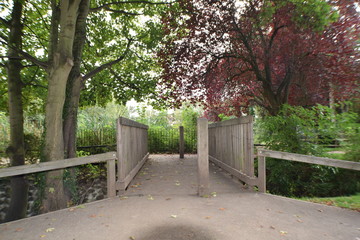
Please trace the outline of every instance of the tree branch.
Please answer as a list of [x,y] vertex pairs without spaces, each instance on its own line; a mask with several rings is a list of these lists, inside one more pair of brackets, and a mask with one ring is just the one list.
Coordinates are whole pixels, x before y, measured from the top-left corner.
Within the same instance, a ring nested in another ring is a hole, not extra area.
[[112,9],[108,7],[104,7],[105,10],[116,13],[119,13],[132,16],[135,16],[144,15],[141,13],[128,12],[123,10],[118,10]]
[[170,2],[155,2],[143,0],[144,1],[140,0],[138,1],[118,1],[107,3],[97,7],[93,8],[90,9],[91,12],[96,12],[102,10],[100,9],[105,9],[109,7],[110,6],[114,5],[127,4],[141,4],[158,5],[171,4],[179,1],[177,0]]
[[[48,67],[48,63],[46,62],[41,61],[29,54],[21,50],[17,49],[18,53],[22,56],[22,59],[25,59],[35,64],[36,65],[45,69]],[[8,46],[9,47],[14,49],[14,47],[10,46],[7,42],[0,40],[0,44],[1,43]],[[1,36],[0,36],[1,39],[3,37]]]
[[127,47],[123,54],[117,59],[114,60],[106,63],[91,71],[82,77],[82,81],[84,82],[88,80],[88,79],[92,77],[103,70],[110,67],[115,64],[123,60],[126,56],[130,49],[131,44],[133,40],[131,39],[130,39],[127,44]]
[[0,22],[2,22],[8,29],[10,26],[10,22],[1,17],[0,18]]
[[113,74],[113,75],[119,82],[132,89],[136,90],[140,90],[140,88],[136,87],[136,85],[132,83],[126,82],[122,80],[121,79],[112,69],[110,69],[110,73]]

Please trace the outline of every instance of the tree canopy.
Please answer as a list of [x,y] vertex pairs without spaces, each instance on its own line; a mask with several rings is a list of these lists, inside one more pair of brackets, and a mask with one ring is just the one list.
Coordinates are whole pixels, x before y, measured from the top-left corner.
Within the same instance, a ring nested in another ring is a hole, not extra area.
[[176,105],[180,104],[185,99],[204,102],[210,115],[217,116],[222,113],[239,116],[247,112],[250,106],[261,106],[271,114],[276,115],[283,104],[287,103],[304,106],[313,105],[317,103],[327,104],[331,94],[337,99],[345,99],[358,93],[360,67],[358,45],[359,27],[359,14],[356,10],[356,1],[322,1],[318,0],[304,1],[293,0],[285,1],[267,0],[245,1],[210,1],[206,0],[180,1],[183,14],[168,14],[163,20],[167,37],[164,41],[164,48],[158,53],[163,69],[164,98]]

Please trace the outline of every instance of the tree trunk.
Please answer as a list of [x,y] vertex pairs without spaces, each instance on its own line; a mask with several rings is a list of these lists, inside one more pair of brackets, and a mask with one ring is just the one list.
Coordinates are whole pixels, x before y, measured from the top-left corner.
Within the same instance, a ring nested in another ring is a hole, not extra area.
[[76,138],[77,120],[77,116],[81,90],[83,84],[80,71],[80,66],[81,64],[83,47],[85,43],[86,39],[86,20],[88,15],[90,0],[82,0],[80,4],[79,10],[79,14],[77,19],[75,37],[74,41],[73,50],[74,65],[70,73],[67,84],[66,91],[66,95],[63,118],[64,118],[63,126],[64,136],[65,158],[71,158],[76,157]]
[[[46,106],[45,125],[46,128],[44,150],[44,161],[50,161],[60,160],[64,159],[64,151],[63,124],[62,117],[65,98],[66,85],[73,63],[72,49],[73,47],[76,22],[80,0],[62,0],[60,4],[60,30],[57,48],[54,52],[54,58],[49,70],[48,91]],[[49,172],[47,175],[45,192],[46,198],[43,204],[43,212],[46,212],[60,209],[66,207],[66,203],[63,186],[63,171],[61,170]]]
[[[9,111],[10,119],[10,145],[7,150],[11,161],[11,166],[25,165],[24,135],[23,120],[22,88],[22,83],[20,74],[22,67],[21,61],[19,59],[18,49],[21,49],[22,39],[22,28],[21,19],[23,6],[21,1],[14,0],[14,3],[10,25],[10,31],[8,44],[10,45],[8,52],[9,60],[6,66],[7,67],[8,83]],[[11,198],[10,205],[5,218],[5,222],[15,220],[26,217],[28,186],[24,176],[11,177]]]

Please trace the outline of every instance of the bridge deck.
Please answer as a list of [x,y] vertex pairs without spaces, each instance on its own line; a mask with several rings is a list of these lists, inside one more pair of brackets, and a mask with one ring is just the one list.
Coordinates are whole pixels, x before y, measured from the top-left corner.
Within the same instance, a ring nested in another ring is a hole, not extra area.
[[238,240],[277,239],[297,239],[360,240],[360,213],[339,208],[316,204],[265,194],[260,194],[244,188],[241,184],[219,169],[214,167],[210,168],[211,186],[212,196],[208,198],[200,198],[196,196],[196,155],[186,155],[184,160],[179,160],[177,156],[167,155],[152,155],[149,160],[131,184],[124,196],[100,201],[80,206],[0,225],[0,239],[4,240],[23,239],[49,239],[74,240],[109,239],[126,240],[131,239],[142,240],[181,239],[202,240],[228,239]]

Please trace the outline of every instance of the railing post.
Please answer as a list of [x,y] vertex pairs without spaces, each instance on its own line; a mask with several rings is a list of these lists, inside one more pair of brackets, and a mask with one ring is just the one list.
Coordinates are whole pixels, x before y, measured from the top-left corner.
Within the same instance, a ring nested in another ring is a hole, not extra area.
[[258,184],[259,192],[266,193],[266,160],[265,156],[258,155]]
[[118,170],[118,176],[117,189],[124,192],[126,187],[124,183],[126,175],[126,160],[124,157],[124,152],[123,154],[124,146],[124,140],[122,136],[122,129],[121,120],[119,117],[117,120],[117,150]]
[[208,136],[208,123],[207,119],[203,118],[199,118],[197,121],[197,137],[198,143],[197,141],[198,155],[198,195],[201,196],[208,195],[209,193],[209,159]]
[[180,158],[183,159],[184,157],[185,146],[184,139],[184,128],[185,127],[181,126],[179,128],[179,150]]
[[107,194],[108,198],[115,197],[116,195],[116,185],[115,187],[116,181],[116,176],[115,163],[115,159],[113,159],[107,161]]

